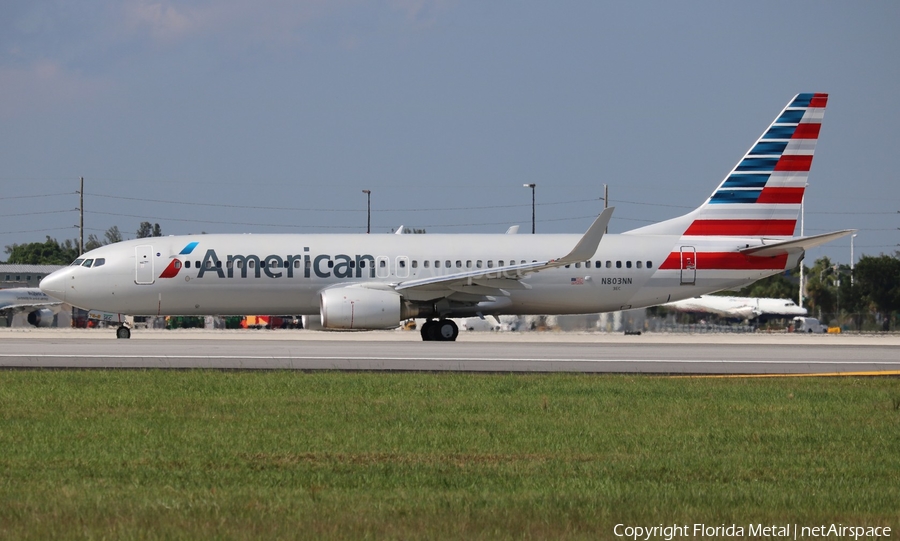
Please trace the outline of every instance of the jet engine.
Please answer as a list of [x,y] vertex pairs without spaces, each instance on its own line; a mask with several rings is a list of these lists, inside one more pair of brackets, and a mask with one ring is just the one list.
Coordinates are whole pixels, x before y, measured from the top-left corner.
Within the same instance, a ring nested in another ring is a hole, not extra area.
[[37,327],[49,327],[53,324],[54,318],[54,312],[49,309],[37,309],[27,314],[27,322],[31,325]]
[[385,329],[397,327],[402,319],[416,316],[418,311],[403,300],[399,294],[393,291],[355,287],[343,287],[324,290],[320,294],[320,310],[322,326],[327,329]]

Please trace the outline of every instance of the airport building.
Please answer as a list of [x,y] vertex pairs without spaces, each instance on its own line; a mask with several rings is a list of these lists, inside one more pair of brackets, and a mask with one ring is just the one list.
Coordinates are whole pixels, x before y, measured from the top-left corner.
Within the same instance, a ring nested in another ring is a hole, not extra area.
[[19,287],[26,287],[35,288],[39,286],[41,279],[63,266],[55,265],[40,265],[10,264],[0,263],[0,289]]

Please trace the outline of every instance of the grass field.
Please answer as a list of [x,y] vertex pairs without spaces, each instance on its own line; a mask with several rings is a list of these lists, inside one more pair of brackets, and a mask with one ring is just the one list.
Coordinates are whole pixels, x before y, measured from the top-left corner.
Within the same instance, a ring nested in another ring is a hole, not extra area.
[[613,539],[613,525],[789,523],[900,526],[900,380],[871,378],[707,379],[614,376],[164,371],[2,371],[0,376],[0,539],[324,539]]

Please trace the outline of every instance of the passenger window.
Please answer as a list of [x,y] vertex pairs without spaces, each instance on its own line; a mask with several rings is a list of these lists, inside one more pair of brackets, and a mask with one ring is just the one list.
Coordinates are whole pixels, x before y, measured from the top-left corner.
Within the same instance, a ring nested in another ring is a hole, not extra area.
[[[255,267],[255,263],[254,260],[250,260],[249,262],[248,260],[248,268],[253,268]],[[199,263],[198,266],[199,268]]]
[[94,268],[101,266],[105,264],[105,258],[99,258],[95,259],[93,267],[96,267]]
[[217,269],[218,268],[222,268],[222,262],[220,261],[216,261],[215,265]]
[[430,264],[430,262],[429,260],[425,260],[424,262],[423,260],[423,267],[425,268],[429,268]]
[[575,268],[581,268],[581,264],[582,263],[579,262],[575,263]]
[[177,258],[174,262],[174,268],[176,269],[180,269],[182,266],[182,264],[179,259],[178,261]]
[[90,268],[93,262],[93,259],[86,259],[82,264],[82,266]]
[[[300,261],[299,259],[295,259],[294,262],[294,268],[300,269]],[[362,265],[365,262],[361,262],[361,267]]]
[[351,269],[355,268],[355,261],[351,261],[353,260],[349,261],[349,266]]
[[450,260],[446,260],[445,262],[445,266],[446,268],[450,268],[451,266],[451,262]]
[[601,268],[601,261],[597,260],[599,261],[595,261],[595,268]]
[[191,268],[191,263],[188,259],[188,261],[185,261],[185,268]]
[[456,263],[456,267],[458,268],[462,268],[462,262],[461,260],[457,260]]
[[476,263],[476,268],[482,268],[482,260],[477,260]]
[[616,268],[622,268],[622,261],[616,261]]
[[504,265],[504,260],[498,260],[498,267],[503,267]]
[[361,260],[359,264],[359,266],[362,270],[362,268],[366,268],[366,260]]
[[211,269],[212,267],[212,262],[211,260],[207,260],[206,263],[206,267],[207,269]]
[[652,268],[652,261],[647,261],[647,265],[646,263],[647,268]]
[[466,263],[466,267],[468,268],[472,268],[472,262],[471,260],[467,260]]
[[612,267],[612,262],[609,260],[607,260],[605,265],[607,269]]
[[440,261],[436,260],[434,262],[434,268],[440,268]]
[[487,263],[487,267],[489,268],[493,268],[493,260],[488,260]]
[[630,261],[626,261],[626,268],[632,268],[632,262]]
[[639,269],[642,268],[642,263],[641,261],[637,261],[636,263],[636,267]]
[[226,268],[230,268],[229,269],[233,268],[233,262],[232,260],[228,260],[226,263]]
[[413,260],[411,264],[412,268],[416,268],[418,267],[417,260]]
[[201,269],[201,262],[199,261],[195,261],[195,267],[199,269],[200,267]]

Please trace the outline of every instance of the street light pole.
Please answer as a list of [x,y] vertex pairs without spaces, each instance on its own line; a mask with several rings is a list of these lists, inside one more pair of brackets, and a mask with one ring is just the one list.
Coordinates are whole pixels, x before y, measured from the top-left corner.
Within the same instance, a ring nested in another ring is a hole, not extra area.
[[[798,304],[800,308],[803,308],[804,302],[805,278],[804,273],[804,264],[802,260],[800,262],[800,275],[799,300]],[[804,192],[801,198],[800,209],[800,236],[804,237],[804,213],[805,193],[808,183],[804,187]]]
[[371,230],[371,191],[366,189],[361,191],[367,195],[367,234],[370,234]]
[[523,187],[530,188],[532,191],[532,234],[535,234],[535,191],[536,183],[529,183],[527,184],[523,184]]
[[855,260],[854,259],[854,240],[858,234],[852,234],[850,241],[850,266],[851,288],[854,283],[854,276],[853,278]]

